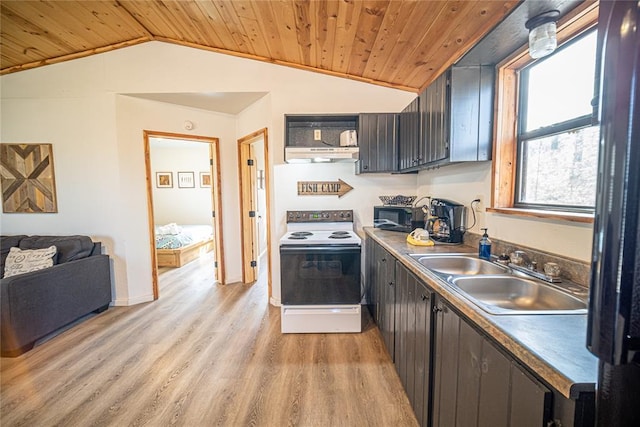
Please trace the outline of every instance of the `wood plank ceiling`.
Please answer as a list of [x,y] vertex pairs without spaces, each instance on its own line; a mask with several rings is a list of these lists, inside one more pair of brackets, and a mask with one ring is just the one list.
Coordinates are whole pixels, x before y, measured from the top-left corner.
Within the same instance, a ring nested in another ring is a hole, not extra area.
[[459,58],[518,4],[517,0],[459,1],[382,0],[247,0],[111,0],[107,1],[77,0],[26,1],[22,0],[1,0],[1,46],[0,73],[5,74],[85,56],[152,40],[175,43],[269,62],[317,71],[411,91],[418,91],[425,87],[445,69]]

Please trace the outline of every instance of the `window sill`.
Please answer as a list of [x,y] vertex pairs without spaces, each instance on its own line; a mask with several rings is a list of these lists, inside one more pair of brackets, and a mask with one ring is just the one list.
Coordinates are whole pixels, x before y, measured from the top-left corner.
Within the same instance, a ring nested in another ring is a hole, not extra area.
[[518,208],[487,208],[486,211],[492,213],[538,218],[568,221],[572,222],[589,223],[593,223],[595,215],[587,213],[577,213],[561,212],[545,210],[524,209]]

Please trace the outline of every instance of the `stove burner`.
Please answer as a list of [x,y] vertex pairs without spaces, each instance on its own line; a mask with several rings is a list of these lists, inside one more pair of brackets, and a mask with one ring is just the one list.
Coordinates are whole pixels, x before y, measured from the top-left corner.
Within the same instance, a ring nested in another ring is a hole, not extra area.
[[313,233],[306,231],[299,231],[297,232],[293,232],[292,231],[291,236],[300,237],[309,236],[313,235]]
[[328,236],[328,238],[333,239],[346,239],[350,238],[350,235],[348,233],[344,234],[339,234],[333,233],[332,235]]
[[336,231],[332,232],[332,235],[336,236],[341,235],[347,235],[351,234],[347,231]]
[[293,240],[303,240],[307,239],[307,236],[305,235],[293,235],[292,233],[292,235],[288,237],[288,239]]

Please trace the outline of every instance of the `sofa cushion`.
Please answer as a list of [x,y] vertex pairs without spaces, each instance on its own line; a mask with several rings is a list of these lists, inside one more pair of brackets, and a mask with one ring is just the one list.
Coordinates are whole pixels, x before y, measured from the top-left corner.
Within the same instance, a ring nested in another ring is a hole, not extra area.
[[19,242],[27,235],[14,235],[10,236],[0,236],[0,273],[4,272],[6,258],[9,252],[11,247],[19,247]]
[[22,239],[19,245],[20,249],[38,249],[47,248],[53,245],[57,247],[57,259],[54,259],[54,263],[58,264],[88,257],[91,253],[93,248],[93,241],[87,236],[74,235],[70,236],[29,236]]
[[5,263],[4,278],[35,271],[45,269],[53,266],[53,258],[56,254],[56,246],[49,246],[51,247],[41,249],[23,250],[15,247],[11,247]]

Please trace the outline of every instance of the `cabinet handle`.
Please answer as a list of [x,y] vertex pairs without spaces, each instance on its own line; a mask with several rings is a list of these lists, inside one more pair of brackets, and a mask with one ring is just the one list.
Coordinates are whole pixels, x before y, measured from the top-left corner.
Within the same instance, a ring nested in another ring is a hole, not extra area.
[[483,358],[482,360],[481,369],[482,373],[487,373],[489,369],[488,362],[486,358]]
[[434,314],[435,313],[438,314],[436,313],[443,311],[440,307],[436,306],[434,306],[432,310]]
[[429,299],[429,296],[424,294],[421,294],[421,297],[422,301],[425,301]]
[[364,165],[366,166],[363,166],[363,169],[366,170],[368,169],[368,166]]
[[382,262],[386,262],[386,258],[382,258],[381,260]]
[[388,283],[389,286],[393,286],[393,282],[392,281]]
[[478,365],[478,360],[475,354],[472,353],[470,354],[471,358],[471,365],[474,371],[477,369]]

